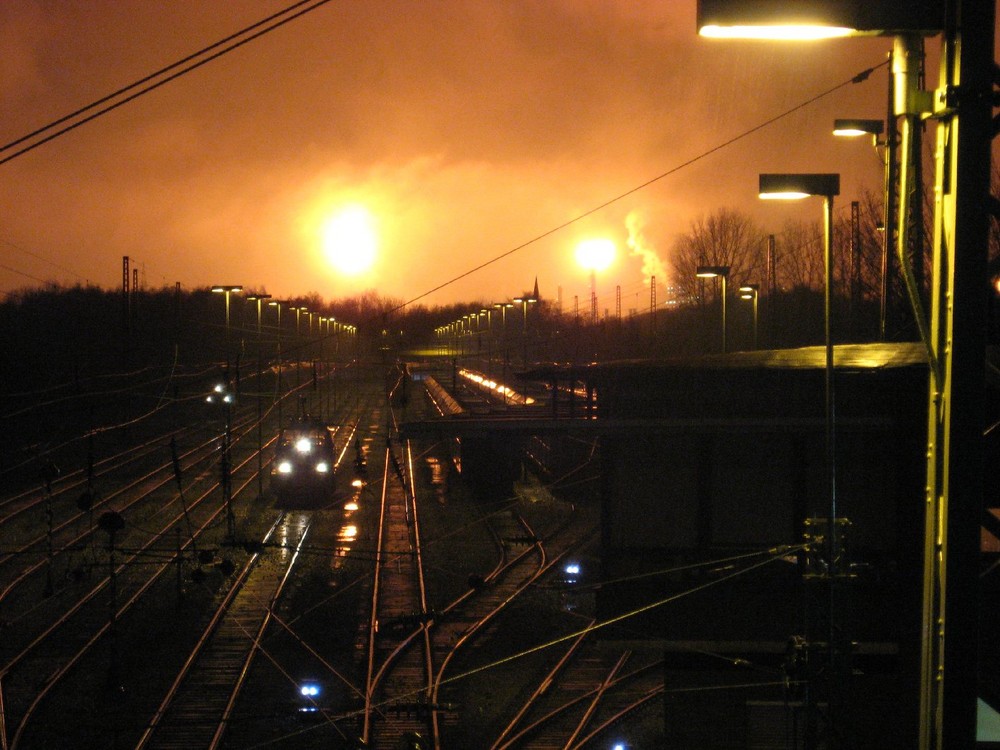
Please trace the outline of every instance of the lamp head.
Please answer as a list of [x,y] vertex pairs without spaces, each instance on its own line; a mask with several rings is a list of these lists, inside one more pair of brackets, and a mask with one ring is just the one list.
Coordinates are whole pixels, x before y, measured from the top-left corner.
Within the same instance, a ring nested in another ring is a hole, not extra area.
[[240,285],[216,285],[211,288],[212,292],[216,293],[235,292],[240,292],[244,288]]
[[839,194],[840,180],[839,174],[806,173],[808,174],[759,174],[759,197],[763,199],[774,199],[793,200],[813,196],[818,196],[829,198]]
[[719,277],[728,278],[730,270],[730,266],[714,265],[702,265],[696,267],[696,276],[702,278],[712,278]]
[[877,138],[884,130],[884,121],[876,119],[842,118],[834,120],[833,134],[837,136],[850,137],[855,137],[865,135],[871,135]]
[[943,0],[884,0],[880,2],[849,2],[845,0],[697,0],[697,25],[699,34],[706,37],[787,40],[804,40],[854,36],[898,35],[904,33],[935,33],[944,27]]

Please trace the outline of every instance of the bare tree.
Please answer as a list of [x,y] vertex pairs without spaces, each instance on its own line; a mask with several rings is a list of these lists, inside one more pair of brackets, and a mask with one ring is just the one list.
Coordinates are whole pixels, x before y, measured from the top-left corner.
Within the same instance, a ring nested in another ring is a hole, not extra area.
[[750,217],[732,209],[721,209],[706,217],[701,217],[692,223],[690,231],[682,235],[675,241],[672,261],[673,277],[685,296],[692,298],[701,297],[701,285],[695,274],[698,265],[717,265],[730,267],[729,277],[732,284],[749,282],[762,283],[765,270],[766,236]]
[[824,254],[822,227],[819,222],[788,221],[776,237],[775,248],[775,266],[776,286],[778,291],[789,291],[800,288],[822,289],[825,281]]

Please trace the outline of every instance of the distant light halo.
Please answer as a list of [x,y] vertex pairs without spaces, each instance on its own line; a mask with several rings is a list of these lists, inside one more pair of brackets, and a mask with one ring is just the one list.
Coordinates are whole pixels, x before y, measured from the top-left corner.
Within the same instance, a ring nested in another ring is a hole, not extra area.
[[320,230],[322,250],[328,261],[342,273],[354,276],[368,271],[375,261],[377,249],[377,236],[372,215],[363,205],[351,204],[340,209],[323,222]]
[[590,271],[603,271],[614,262],[616,254],[616,246],[612,240],[603,238],[584,240],[577,244],[575,254],[576,259],[580,266]]

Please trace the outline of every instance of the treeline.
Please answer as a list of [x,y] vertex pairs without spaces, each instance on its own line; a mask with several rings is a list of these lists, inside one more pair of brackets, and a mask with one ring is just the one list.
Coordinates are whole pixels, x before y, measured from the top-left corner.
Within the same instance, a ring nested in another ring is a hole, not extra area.
[[[109,374],[123,374],[150,368],[197,368],[239,360],[249,365],[259,354],[273,360],[280,344],[283,358],[317,359],[321,356],[345,358],[373,353],[403,335],[428,340],[435,326],[466,309],[467,305],[459,304],[430,308],[420,305],[403,306],[402,301],[369,291],[359,296],[327,301],[315,292],[280,301],[280,327],[278,306],[262,302],[259,340],[256,303],[243,295],[231,294],[228,332],[224,296],[207,288],[191,290],[170,287],[121,291],[81,285],[66,287],[51,284],[45,288],[27,289],[9,294],[0,305],[0,387],[5,394],[29,393]],[[333,318],[338,322],[321,324],[319,318]]]
[[[312,359],[322,356],[405,356],[431,348],[481,351],[511,348],[518,359],[586,361],[595,358],[661,357],[714,352],[720,348],[721,284],[695,277],[697,265],[728,265],[727,347],[730,351],[754,348],[797,346],[822,343],[824,274],[820,222],[787,225],[777,234],[769,235],[747,215],[724,208],[693,222],[677,239],[668,258],[674,306],[624,318],[604,313],[596,326],[587,315],[568,314],[544,299],[524,310],[510,309],[507,330],[483,314],[460,329],[461,337],[440,334],[441,328],[490,306],[493,300],[429,307],[379,295],[376,291],[328,302],[314,292],[275,304],[262,305],[258,339],[257,305],[242,295],[232,295],[227,331],[224,296],[204,289],[132,289],[129,294],[90,286],[61,287],[56,285],[10,293],[0,305],[0,381],[4,394],[35,391],[99,375],[151,368],[197,367],[264,356]],[[913,340],[916,334],[913,315],[895,257],[891,257],[883,314],[881,204],[878,196],[869,195],[839,214],[834,227],[833,329],[836,342]],[[931,234],[928,218],[924,232],[913,233],[921,242],[909,254],[925,294]],[[991,239],[989,279],[984,279],[984,293],[997,300],[989,285],[1000,278],[1000,244],[995,226]],[[742,282],[759,285],[756,327],[752,307],[735,292]],[[997,310],[992,311],[990,336],[998,338]],[[320,325],[320,316],[338,321]]]

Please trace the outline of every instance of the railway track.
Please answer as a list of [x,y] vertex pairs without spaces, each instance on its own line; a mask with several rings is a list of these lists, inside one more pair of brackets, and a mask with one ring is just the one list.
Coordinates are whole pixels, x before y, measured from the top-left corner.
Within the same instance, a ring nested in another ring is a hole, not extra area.
[[[106,673],[109,686],[121,684],[115,656],[119,635],[135,635],[133,621],[140,618],[148,598],[158,602],[170,597],[172,573],[176,569],[175,596],[182,597],[185,586],[203,601],[223,580],[217,577],[212,585],[182,584],[181,565],[200,573],[202,565],[223,569],[240,567],[241,558],[247,557],[245,571],[258,554],[231,548],[219,559],[225,515],[233,512],[242,495],[249,495],[257,476],[254,465],[262,466],[255,447],[242,453],[232,467],[234,486],[231,503],[218,501],[218,473],[209,470],[219,454],[211,441],[200,449],[207,452],[204,466],[196,462],[170,465],[170,470],[182,465],[197,475],[187,491],[200,484],[199,495],[185,499],[184,492],[147,510],[143,504],[172,477],[180,484],[180,473],[154,471],[132,483],[130,499],[116,501],[115,524],[98,529],[92,524],[76,537],[59,538],[58,553],[67,553],[95,533],[111,532],[106,554],[107,564],[96,567],[103,575],[64,588],[37,604],[10,594],[40,573],[39,564],[9,574],[5,588],[7,611],[14,616],[5,622],[5,636],[0,654],[0,748],[48,746],[50,742],[41,738],[59,730],[52,725],[50,705],[58,705],[71,682],[94,683],[94,675]],[[107,747],[107,739],[87,742],[80,731],[78,747]],[[290,522],[280,527],[283,549],[293,537]],[[346,454],[351,429],[344,429],[339,458]],[[108,730],[90,727],[92,735],[109,737]],[[266,540],[246,545],[247,550],[266,546]],[[128,735],[131,730],[115,727],[112,733]],[[253,501],[242,501],[241,514],[260,497]],[[238,436],[257,427],[251,421]],[[230,593],[238,592],[245,581],[228,589]],[[247,518],[246,531],[258,523]],[[101,546],[91,541],[86,547],[97,550]],[[63,524],[70,531],[77,531],[74,524]],[[125,521],[140,516],[138,525]],[[362,408],[345,404],[344,411]],[[138,714],[148,709],[136,706]],[[102,711],[116,712],[113,706]]]
[[282,538],[279,553],[264,560],[261,552],[255,552],[245,564],[153,716],[148,728],[139,739],[135,749],[207,748],[212,750],[220,746],[246,675],[254,658],[258,655],[260,642],[269,623],[276,603],[293,570],[310,525],[308,513],[282,513],[262,540],[264,545],[272,544],[275,538]]
[[[25,657],[10,658],[17,640],[0,644],[0,686],[3,750],[51,745],[50,737],[67,735],[54,724],[71,696],[104,684],[115,686],[108,655],[115,637],[136,654],[136,634],[159,616],[177,624],[168,648],[150,649],[148,676],[162,672],[146,686],[136,660],[120,666],[127,694],[95,701],[102,712],[76,747],[356,747],[467,747],[480,709],[469,700],[468,675],[481,672],[503,681],[511,668],[494,664],[508,652],[506,624],[527,598],[536,600],[560,562],[589,542],[590,523],[561,503],[552,515],[524,515],[516,497],[490,508],[473,498],[454,504],[428,477],[450,473],[450,446],[386,441],[395,431],[394,417],[383,408],[382,383],[374,381],[332,413],[341,487],[352,459],[367,458],[367,481],[308,511],[274,506],[258,497],[253,420],[233,468],[233,505],[238,515],[239,537],[226,543],[215,467],[184,469],[181,474],[203,476],[207,498],[191,489],[169,509],[123,512],[130,529],[115,538],[115,577],[106,563],[87,587],[93,594],[74,622],[32,634],[40,640]],[[596,742],[627,716],[656,703],[663,682],[641,656],[595,650],[585,638],[559,671],[550,673],[533,662],[515,668],[522,682],[545,686],[532,701],[506,702],[476,735],[479,746],[508,747],[581,747]],[[187,580],[196,560],[205,555],[205,581]],[[40,606],[58,612],[59,590]],[[298,692],[308,678],[318,686],[315,694]],[[108,536],[80,544],[99,549]],[[2,604],[29,600],[17,593]],[[59,640],[72,649],[57,653]],[[410,417],[420,407],[410,399]],[[223,561],[235,570],[224,576]],[[110,618],[108,601],[118,602]]]
[[[397,746],[409,737],[426,737],[433,733],[428,706],[431,692],[431,645],[428,624],[431,614],[428,610],[420,544],[419,519],[415,497],[411,491],[412,468],[405,475],[391,443],[386,447],[378,541],[378,552],[375,568],[369,634],[366,696],[362,742],[388,747]],[[412,467],[412,455],[408,442],[403,447],[408,459],[407,466]]]

